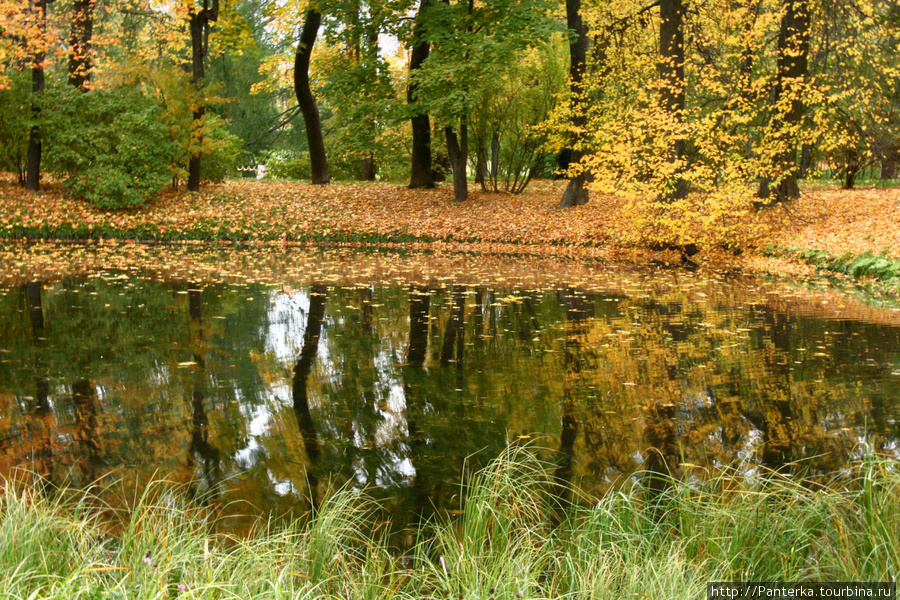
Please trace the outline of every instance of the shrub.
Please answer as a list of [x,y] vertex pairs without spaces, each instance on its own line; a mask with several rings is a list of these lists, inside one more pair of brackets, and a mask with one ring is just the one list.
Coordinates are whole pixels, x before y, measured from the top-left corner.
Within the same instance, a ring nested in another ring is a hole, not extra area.
[[311,179],[311,166],[308,151],[275,150],[269,154],[266,161],[268,175],[273,178],[282,179],[305,180]]
[[169,160],[175,152],[174,143],[167,134],[166,127],[159,119],[162,109],[154,100],[131,86],[83,93],[69,88],[56,89],[49,95],[43,130],[47,170],[62,178],[67,192],[76,197],[84,198],[100,208],[115,209],[138,206],[146,202],[170,181]]

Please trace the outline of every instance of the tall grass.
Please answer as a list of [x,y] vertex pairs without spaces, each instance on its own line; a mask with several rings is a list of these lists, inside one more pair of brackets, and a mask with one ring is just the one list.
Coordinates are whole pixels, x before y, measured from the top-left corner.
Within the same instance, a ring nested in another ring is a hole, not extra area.
[[651,499],[638,480],[592,504],[571,505],[561,523],[550,469],[527,448],[514,446],[463,483],[464,513],[437,518],[419,527],[416,545],[405,555],[389,547],[385,530],[374,525],[377,506],[347,490],[334,493],[310,519],[284,524],[264,522],[242,539],[216,532],[214,519],[187,501],[188,494],[163,481],[150,485],[118,519],[115,536],[108,533],[109,515],[97,510],[97,500],[87,493],[47,496],[15,481],[6,481],[0,500],[0,599],[178,598],[477,599],[560,598],[704,598],[706,581],[895,581],[900,563],[900,474],[895,463],[869,456],[841,479],[819,486],[774,475],[749,478],[728,472],[700,483],[666,479],[661,496]]

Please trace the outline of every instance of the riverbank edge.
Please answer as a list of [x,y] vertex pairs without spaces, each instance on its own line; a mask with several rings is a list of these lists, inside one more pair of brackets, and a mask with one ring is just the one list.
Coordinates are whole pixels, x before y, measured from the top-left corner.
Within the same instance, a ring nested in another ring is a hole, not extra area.
[[[216,533],[215,510],[191,500],[188,489],[157,480],[132,497],[133,506],[113,510],[89,492],[45,493],[21,481],[6,481],[0,494],[0,532],[17,543],[0,545],[0,596],[8,598],[215,598],[364,598],[497,600],[519,598],[705,598],[709,581],[856,582],[895,581],[900,563],[900,479],[896,459],[876,456],[870,449],[844,471],[819,482],[763,471],[727,470],[711,478],[695,465],[679,465],[680,477],[641,473],[624,482],[623,488],[596,501],[561,509],[552,465],[539,462],[527,448],[512,446],[481,472],[467,477],[460,492],[466,500],[461,514],[440,516],[414,530],[414,546],[403,554],[388,545],[386,533],[372,522],[378,506],[351,489],[339,490],[322,501],[311,518],[285,523],[263,519],[247,538]],[[108,524],[111,513],[119,528],[111,534]]]

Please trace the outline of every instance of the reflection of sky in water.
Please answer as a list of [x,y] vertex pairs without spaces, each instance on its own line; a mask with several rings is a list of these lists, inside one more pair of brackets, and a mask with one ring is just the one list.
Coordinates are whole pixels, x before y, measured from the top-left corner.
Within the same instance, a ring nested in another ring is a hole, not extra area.
[[[384,339],[372,360],[377,378],[373,385],[372,411],[381,417],[376,424],[371,443],[361,424],[354,421],[350,425],[352,432],[352,444],[361,451],[372,445],[379,450],[374,482],[370,481],[365,457],[361,455],[353,466],[359,486],[371,485],[384,486],[400,482],[409,483],[416,472],[411,460],[403,455],[407,448],[397,442],[409,435],[405,416],[406,400],[402,384],[396,374],[394,364],[398,360],[391,339]],[[270,300],[265,331],[265,353],[273,356],[292,378],[294,365],[302,350],[309,311],[310,299],[308,291],[272,291],[269,296]],[[245,469],[258,461],[257,452],[266,452],[255,438],[269,435],[269,425],[273,415],[266,404],[251,408],[246,406],[242,411],[248,422],[248,445],[236,453],[235,458]],[[327,376],[333,386],[342,386],[342,371],[329,355],[327,318],[320,335],[314,371]],[[267,394],[271,400],[280,404],[291,405],[292,381],[270,384]],[[316,425],[336,438],[344,437],[331,418],[325,423],[318,419]],[[317,406],[328,407],[327,402],[311,393],[309,400],[314,411]],[[287,494],[292,488],[287,481],[275,485],[277,491],[283,487]]]

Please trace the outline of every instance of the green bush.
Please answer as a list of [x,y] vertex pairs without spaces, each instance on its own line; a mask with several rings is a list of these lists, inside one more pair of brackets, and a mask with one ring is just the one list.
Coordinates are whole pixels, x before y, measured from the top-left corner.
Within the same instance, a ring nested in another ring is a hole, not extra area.
[[227,130],[224,121],[215,115],[208,115],[210,130],[210,135],[217,142],[212,150],[204,153],[201,158],[201,177],[202,181],[221,182],[228,177],[238,177],[237,167],[240,163],[243,141],[237,136]]
[[89,201],[101,209],[116,209],[138,206],[145,203],[171,180],[170,158],[177,150],[160,118],[163,109],[151,98],[131,86],[83,93],[70,88],[57,89],[48,93],[43,133],[47,171],[65,180],[63,184],[69,194]]
[[311,180],[311,166],[308,151],[277,150],[270,153],[266,159],[267,171],[269,177],[278,179]]

